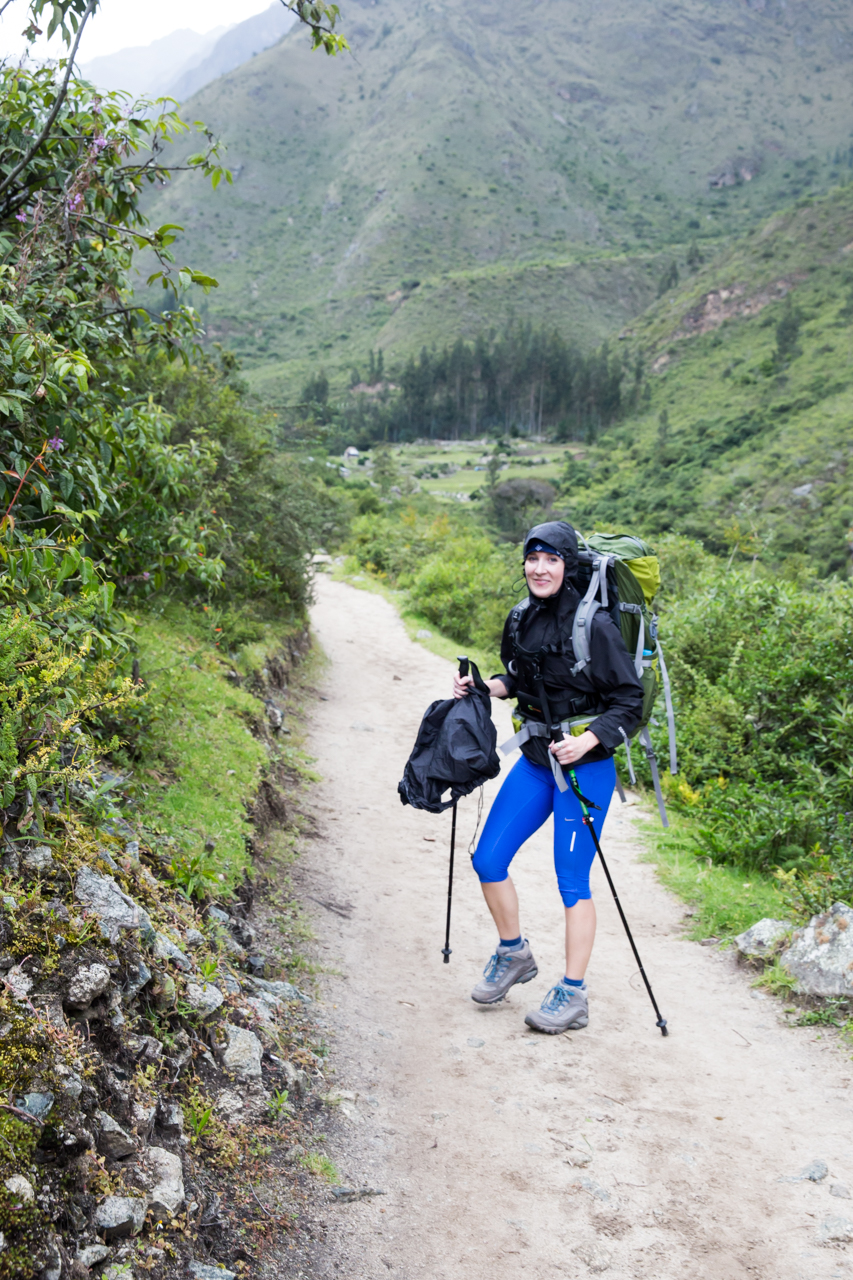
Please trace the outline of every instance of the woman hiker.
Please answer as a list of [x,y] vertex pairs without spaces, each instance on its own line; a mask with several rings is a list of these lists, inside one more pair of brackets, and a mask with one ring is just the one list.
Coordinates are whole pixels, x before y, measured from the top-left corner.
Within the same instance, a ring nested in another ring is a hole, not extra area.
[[[500,655],[507,671],[486,682],[493,697],[517,699],[522,755],[505,779],[489,814],[472,863],[499,935],[499,943],[471,997],[482,1005],[500,1002],[514,984],[530,982],[539,972],[528,940],[521,935],[518,898],[507,869],[518,850],[554,813],[554,868],[565,909],[566,959],[564,976],[549,990],[539,1009],[526,1014],[525,1023],[537,1030],[554,1035],[588,1025],[588,1002],[585,975],[595,938],[596,916],[588,881],[595,850],[590,832],[583,827],[580,804],[557,765],[575,770],[580,792],[599,807],[592,812],[599,837],[615,786],[614,750],[641,722],[643,691],[619,632],[606,610],[599,610],[591,620],[589,664],[573,674],[572,624],[580,596],[572,581],[578,568],[578,537],[570,524],[558,520],[533,527],[525,539],[523,553],[529,600],[511,611],[504,628]],[[552,723],[561,722],[565,735],[563,742],[551,742],[542,708],[543,692]],[[465,697],[473,676],[454,677],[454,697]]]

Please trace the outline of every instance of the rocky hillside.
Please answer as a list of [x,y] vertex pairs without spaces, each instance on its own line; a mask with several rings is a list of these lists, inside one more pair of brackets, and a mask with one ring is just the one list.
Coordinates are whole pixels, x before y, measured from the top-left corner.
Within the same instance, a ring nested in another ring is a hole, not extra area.
[[651,534],[671,530],[702,539],[708,547],[724,554],[787,563],[789,574],[808,567],[821,574],[847,571],[853,544],[853,488],[849,424],[853,403],[853,188],[847,187],[820,201],[807,200],[774,218],[658,302],[623,334],[624,341],[640,349],[650,373],[644,410],[604,436],[581,464],[571,463],[564,488],[569,511],[584,526],[604,522],[633,525]]
[[[2,859],[3,894],[0,904],[1,1023],[0,1071],[0,1277],[56,1280],[93,1274],[112,1280],[140,1276],[231,1280],[250,1271],[272,1228],[275,1245],[299,1249],[301,1229],[310,1221],[312,1183],[331,1168],[318,1153],[302,1112],[312,1095],[326,1094],[308,995],[280,976],[295,944],[281,926],[290,913],[280,859],[297,816],[286,793],[296,774],[283,714],[307,640],[299,635],[260,671],[225,675],[220,661],[195,654],[213,717],[228,717],[229,682],[236,689],[266,763],[244,830],[253,854],[255,884],[274,870],[278,882],[277,915],[254,905],[250,879],[218,906],[215,877],[180,859],[174,839],[135,806],[112,805],[109,816],[95,823],[79,809],[58,804],[24,836],[7,824]],[[203,832],[213,816],[200,805],[192,817]],[[220,759],[222,776],[239,771],[240,760]],[[95,791],[130,783],[101,775]],[[184,732],[194,738],[203,726],[191,721]],[[263,1201],[249,1188],[250,1179],[263,1188]],[[209,862],[217,840],[208,837]]]
[[509,313],[554,322],[588,348],[651,302],[672,252],[683,265],[691,242],[719,241],[806,192],[825,190],[850,164],[851,101],[848,70],[853,27],[849,6],[830,0],[804,7],[779,0],[688,0],[680,5],[542,1],[524,12],[507,0],[456,7],[431,0],[348,0],[341,15],[354,55],[318,59],[302,30],[201,91],[185,110],[208,121],[227,140],[235,183],[211,196],[184,174],[155,197],[154,220],[185,225],[181,255],[217,275],[221,287],[200,304],[211,334],[246,358],[256,386],[286,394],[319,358],[342,378],[377,345],[394,358],[502,323]]

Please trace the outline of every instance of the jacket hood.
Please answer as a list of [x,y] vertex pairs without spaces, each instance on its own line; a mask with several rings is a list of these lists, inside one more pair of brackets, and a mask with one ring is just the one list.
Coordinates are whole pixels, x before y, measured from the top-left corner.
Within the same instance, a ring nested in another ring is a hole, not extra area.
[[523,555],[526,557],[528,547],[531,542],[539,541],[551,545],[563,556],[565,564],[565,579],[575,578],[578,566],[578,539],[574,528],[565,521],[552,521],[535,526],[529,530],[524,540]]

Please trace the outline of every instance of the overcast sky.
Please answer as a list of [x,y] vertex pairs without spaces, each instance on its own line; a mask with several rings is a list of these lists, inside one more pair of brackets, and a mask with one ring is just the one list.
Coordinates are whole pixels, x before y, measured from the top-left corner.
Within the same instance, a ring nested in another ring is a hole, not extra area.
[[[268,8],[271,0],[141,0],[102,0],[97,13],[87,23],[78,53],[78,61],[82,62],[132,46],[146,45],[181,28],[190,28],[202,34],[221,25],[232,25]],[[15,0],[0,18],[0,55],[17,59],[28,45],[20,36],[27,22],[28,5],[25,0]],[[55,36],[48,47],[42,40],[33,47],[34,57],[59,56],[65,48],[60,37]]]

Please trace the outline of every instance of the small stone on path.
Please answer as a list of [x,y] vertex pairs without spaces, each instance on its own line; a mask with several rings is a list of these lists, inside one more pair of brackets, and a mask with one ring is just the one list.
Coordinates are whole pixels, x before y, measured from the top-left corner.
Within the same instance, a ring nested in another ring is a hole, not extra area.
[[853,1242],[853,1222],[842,1217],[834,1216],[825,1220],[818,1229],[817,1237],[820,1244],[846,1243]]
[[818,1158],[801,1170],[799,1174],[791,1176],[781,1177],[778,1181],[793,1183],[801,1182],[806,1180],[817,1183],[823,1180],[828,1175],[828,1167],[826,1162]]

